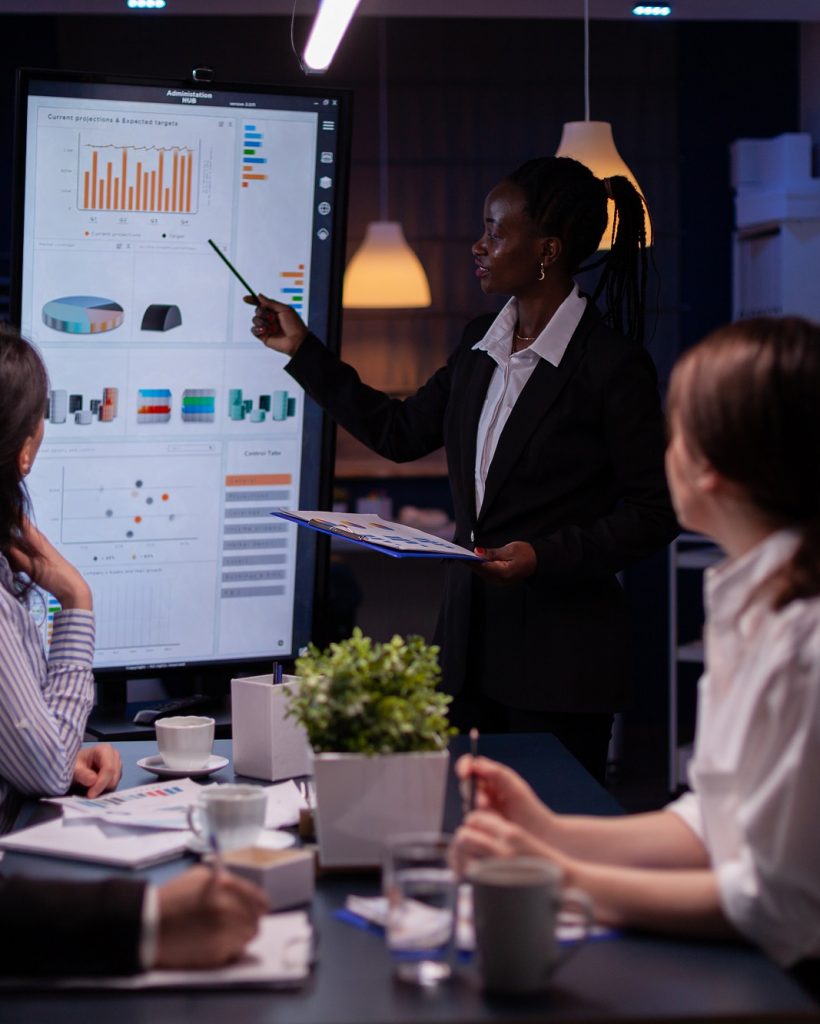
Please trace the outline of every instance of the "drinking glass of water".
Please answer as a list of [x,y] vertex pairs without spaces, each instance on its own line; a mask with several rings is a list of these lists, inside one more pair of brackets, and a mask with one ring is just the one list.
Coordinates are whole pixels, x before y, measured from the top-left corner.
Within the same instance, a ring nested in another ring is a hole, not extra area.
[[444,834],[409,834],[392,837],[386,845],[383,872],[383,889],[388,903],[386,936],[387,946],[393,960],[395,975],[402,980],[425,987],[434,986],[451,977],[457,885],[455,873],[449,862],[449,852],[452,836]]

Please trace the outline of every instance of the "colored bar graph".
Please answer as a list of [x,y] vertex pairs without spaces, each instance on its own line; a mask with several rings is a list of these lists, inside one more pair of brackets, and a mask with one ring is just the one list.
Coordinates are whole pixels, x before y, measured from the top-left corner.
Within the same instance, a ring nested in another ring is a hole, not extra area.
[[298,269],[280,272],[282,283],[279,290],[283,301],[289,304],[297,313],[302,314],[304,306],[304,264],[299,264]]
[[198,151],[188,146],[153,147],[105,146],[88,146],[84,147],[81,159],[82,166],[78,180],[78,208],[85,210],[113,210],[152,213],[197,213],[196,187]]
[[264,181],[268,179],[268,175],[261,172],[261,166],[267,163],[267,157],[260,155],[264,144],[264,133],[258,130],[256,125],[246,124],[243,126],[241,182],[242,188],[247,188],[250,182],[257,181]]

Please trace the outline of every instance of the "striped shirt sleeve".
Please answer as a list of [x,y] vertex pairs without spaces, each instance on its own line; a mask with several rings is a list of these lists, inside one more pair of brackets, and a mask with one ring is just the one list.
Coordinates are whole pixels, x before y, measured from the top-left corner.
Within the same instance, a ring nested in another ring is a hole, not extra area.
[[37,630],[27,610],[6,590],[0,594],[0,809],[9,795],[9,787],[25,795],[57,795],[66,792],[71,783],[75,760],[83,738],[86,722],[93,703],[94,614],[90,611],[75,609],[62,611],[55,616],[49,658],[45,660]]

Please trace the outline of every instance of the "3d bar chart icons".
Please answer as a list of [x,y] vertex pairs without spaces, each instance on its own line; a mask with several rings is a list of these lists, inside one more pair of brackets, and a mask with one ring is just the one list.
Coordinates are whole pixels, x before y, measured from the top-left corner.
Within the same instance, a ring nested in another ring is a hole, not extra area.
[[229,389],[228,413],[231,420],[236,421],[242,421],[247,420],[253,423],[265,422],[269,418],[275,421],[282,421],[296,415],[296,398],[290,395],[285,391],[275,391],[271,394],[265,394],[259,395],[255,403],[253,399],[244,397],[242,389]]
[[138,390],[137,419],[138,424],[161,423],[167,423],[171,419],[172,396],[171,390],[167,388],[142,388]]
[[214,422],[215,414],[216,392],[212,389],[184,389],[182,396],[181,418],[185,422]]
[[87,405],[83,394],[71,393],[63,389],[51,390],[47,400],[46,419],[55,424],[63,424],[70,420],[79,425],[89,425],[93,422],[111,422],[117,417],[119,398],[119,389],[115,387],[104,387],[101,398],[91,398]]

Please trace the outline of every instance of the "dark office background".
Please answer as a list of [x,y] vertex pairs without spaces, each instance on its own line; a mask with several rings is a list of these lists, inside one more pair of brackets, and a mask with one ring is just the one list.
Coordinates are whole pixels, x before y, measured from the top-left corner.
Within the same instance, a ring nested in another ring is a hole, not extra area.
[[[427,269],[434,299],[431,309],[407,314],[347,313],[342,350],[373,383],[399,393],[412,389],[447,356],[467,319],[489,307],[473,281],[470,246],[479,232],[484,194],[505,173],[530,156],[555,152],[563,121],[583,118],[582,29],[581,21],[390,18],[386,22],[389,117],[390,219],[398,219]],[[641,23],[622,21],[591,23],[591,117],[613,122],[617,145],[643,187],[653,215],[659,281],[649,314],[656,328],[649,346],[664,385],[676,354],[731,315],[731,267],[732,195],[729,180],[729,143],[737,137],[765,137],[799,129],[799,26],[793,23]],[[0,149],[0,317],[8,277],[14,65],[185,78],[196,65],[212,66],[220,80],[287,84],[304,80],[290,46],[290,19],[230,17],[0,16]],[[662,556],[626,573],[626,586],[634,606],[637,657],[635,705],[625,721],[625,752],[640,750],[642,764],[663,773],[667,662],[666,560]],[[347,87],[355,91],[348,252],[360,242],[366,222],[378,218],[378,21],[362,17],[354,21],[329,74],[311,83]],[[400,488],[396,503],[445,504],[445,480],[432,476],[393,481],[366,469],[350,470],[342,484],[355,495],[377,480],[382,489]],[[305,38],[307,22],[296,20],[297,41]]]

